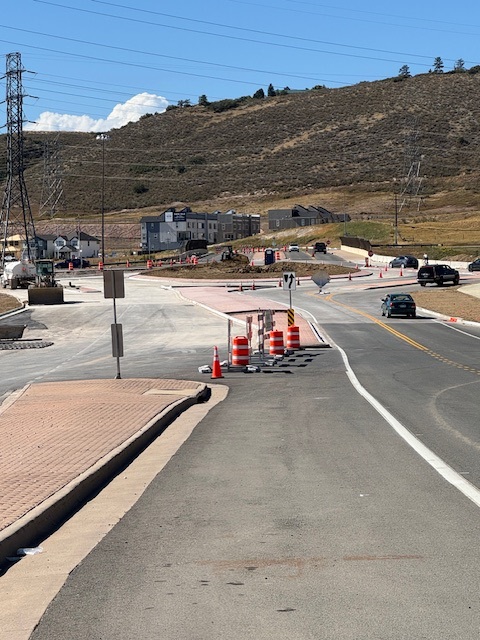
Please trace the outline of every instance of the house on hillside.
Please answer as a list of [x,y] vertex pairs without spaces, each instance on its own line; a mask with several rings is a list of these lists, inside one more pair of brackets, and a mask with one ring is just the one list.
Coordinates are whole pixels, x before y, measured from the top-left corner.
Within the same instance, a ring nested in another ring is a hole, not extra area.
[[252,236],[260,233],[260,214],[240,214],[232,209],[224,213],[216,211],[218,227],[217,232],[217,243],[222,243]]
[[76,253],[74,257],[81,258],[79,257],[85,258],[98,257],[100,249],[100,242],[99,238],[90,235],[82,231],[69,235],[69,245],[75,249]]
[[206,240],[208,244],[220,243],[250,236],[260,232],[260,215],[239,214],[232,210],[225,212],[203,213],[193,212],[188,206],[177,211],[175,207],[171,207],[159,215],[144,217],[140,220],[141,230],[141,248],[143,252],[167,251],[181,248],[188,240]]
[[268,226],[269,230],[276,230],[291,229],[308,226],[331,223],[348,222],[351,217],[347,214],[335,214],[320,206],[309,205],[308,208],[297,204],[288,209],[276,209],[268,211]]
[[53,241],[54,249],[53,257],[56,259],[83,258],[85,259],[98,256],[100,249],[100,239],[80,231],[73,234],[55,236],[55,240]]
[[38,257],[44,259],[50,259],[55,257],[55,241],[57,236],[53,234],[42,234],[40,235],[36,235],[37,246],[38,250]]

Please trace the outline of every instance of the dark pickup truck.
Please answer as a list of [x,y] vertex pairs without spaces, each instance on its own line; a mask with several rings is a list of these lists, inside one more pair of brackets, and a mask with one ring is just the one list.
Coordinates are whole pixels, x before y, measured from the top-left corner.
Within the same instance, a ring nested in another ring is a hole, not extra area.
[[327,247],[325,243],[323,242],[317,242],[314,244],[313,253],[314,254],[320,252],[326,254],[327,252]]

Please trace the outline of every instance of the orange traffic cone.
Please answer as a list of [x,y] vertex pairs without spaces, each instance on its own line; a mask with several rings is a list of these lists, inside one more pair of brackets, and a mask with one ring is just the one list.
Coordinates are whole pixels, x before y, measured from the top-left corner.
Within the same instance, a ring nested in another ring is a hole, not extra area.
[[383,278],[382,272],[380,270],[379,277],[382,278]]
[[278,283],[278,287],[282,287],[282,280],[280,279]]
[[241,282],[240,281],[239,290],[241,292],[243,291],[243,287]]
[[218,352],[218,349],[215,345],[214,350],[214,354],[211,379],[223,378]]
[[255,290],[255,283],[256,282],[252,281],[252,290]]
[[403,276],[403,272],[402,268],[400,268],[400,272],[399,275],[402,276]]
[[297,278],[297,286],[300,286],[300,278]]
[[351,282],[352,277],[351,276],[351,272],[349,272],[348,278]]

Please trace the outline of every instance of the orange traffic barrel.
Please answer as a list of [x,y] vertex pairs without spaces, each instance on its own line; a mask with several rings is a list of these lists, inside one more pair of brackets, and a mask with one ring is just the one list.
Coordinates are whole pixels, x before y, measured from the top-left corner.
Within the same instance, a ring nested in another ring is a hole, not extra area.
[[287,348],[294,349],[300,349],[300,331],[298,326],[292,326],[288,326],[287,331]]
[[249,347],[248,342],[248,338],[244,336],[237,336],[233,338],[232,351],[232,366],[247,366],[250,361]]
[[104,264],[102,263],[104,262],[99,262],[98,265],[98,269],[99,271],[103,271]]
[[68,270],[71,271],[73,270],[73,264],[74,263],[70,262],[68,264]]
[[283,331],[274,330],[269,332],[269,351],[270,355],[284,355],[284,348]]
[[148,261],[147,259],[147,269],[152,269],[153,267],[153,262],[150,258]]

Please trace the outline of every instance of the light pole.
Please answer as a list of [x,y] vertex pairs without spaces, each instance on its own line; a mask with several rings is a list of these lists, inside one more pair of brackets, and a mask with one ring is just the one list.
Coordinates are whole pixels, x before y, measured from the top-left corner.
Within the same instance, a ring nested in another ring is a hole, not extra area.
[[109,138],[108,134],[102,133],[98,135],[97,134],[96,139],[102,141],[102,177],[101,200],[101,249],[102,261],[105,265],[105,143]]
[[395,208],[394,221],[394,243],[396,247],[398,243],[398,204],[397,195],[395,192],[394,197],[394,204]]

